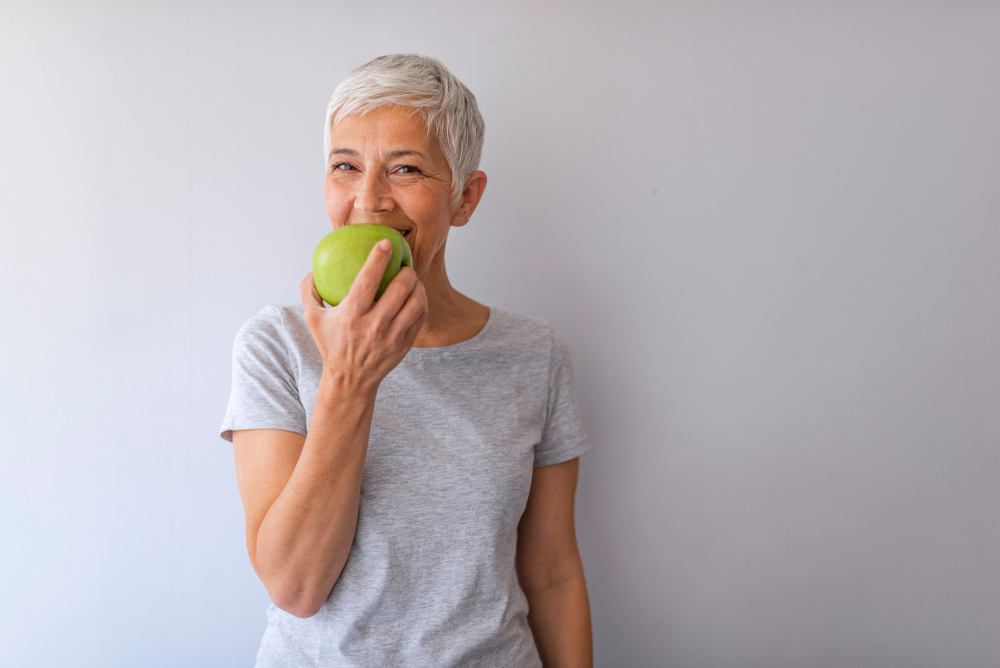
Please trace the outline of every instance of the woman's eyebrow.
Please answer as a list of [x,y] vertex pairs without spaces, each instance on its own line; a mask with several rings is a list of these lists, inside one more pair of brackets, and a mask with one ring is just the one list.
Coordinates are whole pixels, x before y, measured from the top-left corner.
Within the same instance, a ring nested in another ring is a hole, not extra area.
[[[415,150],[397,150],[386,154],[386,159],[394,159],[409,156],[425,157],[423,153]],[[352,149],[346,148],[331,149],[330,155],[339,155],[356,158],[360,157],[360,154]]]
[[387,154],[387,159],[392,159],[409,156],[426,157],[418,151],[412,150],[399,150],[397,151],[393,151]]

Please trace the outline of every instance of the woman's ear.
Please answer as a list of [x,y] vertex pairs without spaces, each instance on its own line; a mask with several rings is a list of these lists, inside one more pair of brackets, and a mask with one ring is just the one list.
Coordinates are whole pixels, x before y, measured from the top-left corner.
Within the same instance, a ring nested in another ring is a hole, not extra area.
[[453,216],[451,226],[458,227],[464,226],[469,220],[477,207],[485,189],[487,182],[487,177],[485,173],[481,171],[474,171],[467,180],[464,187],[459,205]]

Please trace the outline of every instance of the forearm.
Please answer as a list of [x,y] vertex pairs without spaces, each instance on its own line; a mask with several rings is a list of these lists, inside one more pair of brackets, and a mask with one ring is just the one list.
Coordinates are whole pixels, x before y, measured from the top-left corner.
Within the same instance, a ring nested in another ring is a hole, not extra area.
[[524,589],[529,605],[528,621],[532,631],[544,668],[589,668],[593,666],[593,652],[589,602],[582,567],[577,574],[566,580],[555,582],[544,588]]
[[376,392],[347,392],[322,381],[309,428],[299,459],[287,483],[266,514],[250,547],[254,567],[276,605],[297,616],[310,616],[316,613],[331,591],[347,559],[357,525],[360,489]]

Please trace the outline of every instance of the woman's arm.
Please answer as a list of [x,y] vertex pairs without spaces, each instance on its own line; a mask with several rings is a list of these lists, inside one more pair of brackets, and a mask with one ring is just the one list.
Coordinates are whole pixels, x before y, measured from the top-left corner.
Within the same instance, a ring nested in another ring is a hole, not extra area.
[[534,469],[528,501],[519,525],[516,563],[519,581],[529,603],[528,619],[543,665],[547,668],[592,667],[593,656],[589,604],[582,564],[575,537],[574,500],[579,468],[579,457],[566,462]]
[[392,250],[388,243],[376,245],[347,296],[335,309],[324,308],[309,274],[301,285],[304,315],[323,360],[323,370],[307,436],[280,430],[233,431],[233,439],[238,483],[245,510],[248,553],[253,566],[276,606],[296,616],[314,616],[328,597],[346,562],[356,529],[362,475],[378,385],[411,347],[426,317],[426,296],[412,269],[404,268],[376,303],[373,299]]
[[247,548],[251,563],[275,605],[296,616],[307,617],[316,614],[331,591],[346,561],[356,528],[361,479],[371,421],[371,410],[363,399],[347,403],[332,400],[321,385],[308,436],[282,430],[250,430],[233,432],[237,479],[245,511]]

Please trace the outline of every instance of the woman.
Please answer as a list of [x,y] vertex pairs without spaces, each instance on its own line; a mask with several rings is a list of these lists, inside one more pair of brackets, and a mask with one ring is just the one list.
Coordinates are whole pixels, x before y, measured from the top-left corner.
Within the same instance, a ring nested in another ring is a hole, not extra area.
[[478,167],[485,128],[472,93],[437,60],[412,55],[380,57],[356,70],[334,92],[326,119],[326,202],[332,226],[374,222],[400,230],[412,248],[414,266],[401,271],[377,302],[373,296],[391,253],[388,240],[376,245],[343,302],[326,309],[308,275],[301,283],[302,308],[269,307],[242,328],[234,346],[234,380],[222,436],[233,441],[250,561],[273,600],[257,666],[590,666],[592,657],[588,598],[574,531],[573,508],[579,456],[588,447],[576,409],[568,349],[555,332],[542,323],[478,303],[453,289],[445,271],[444,254],[449,229],[469,222],[488,182]]

